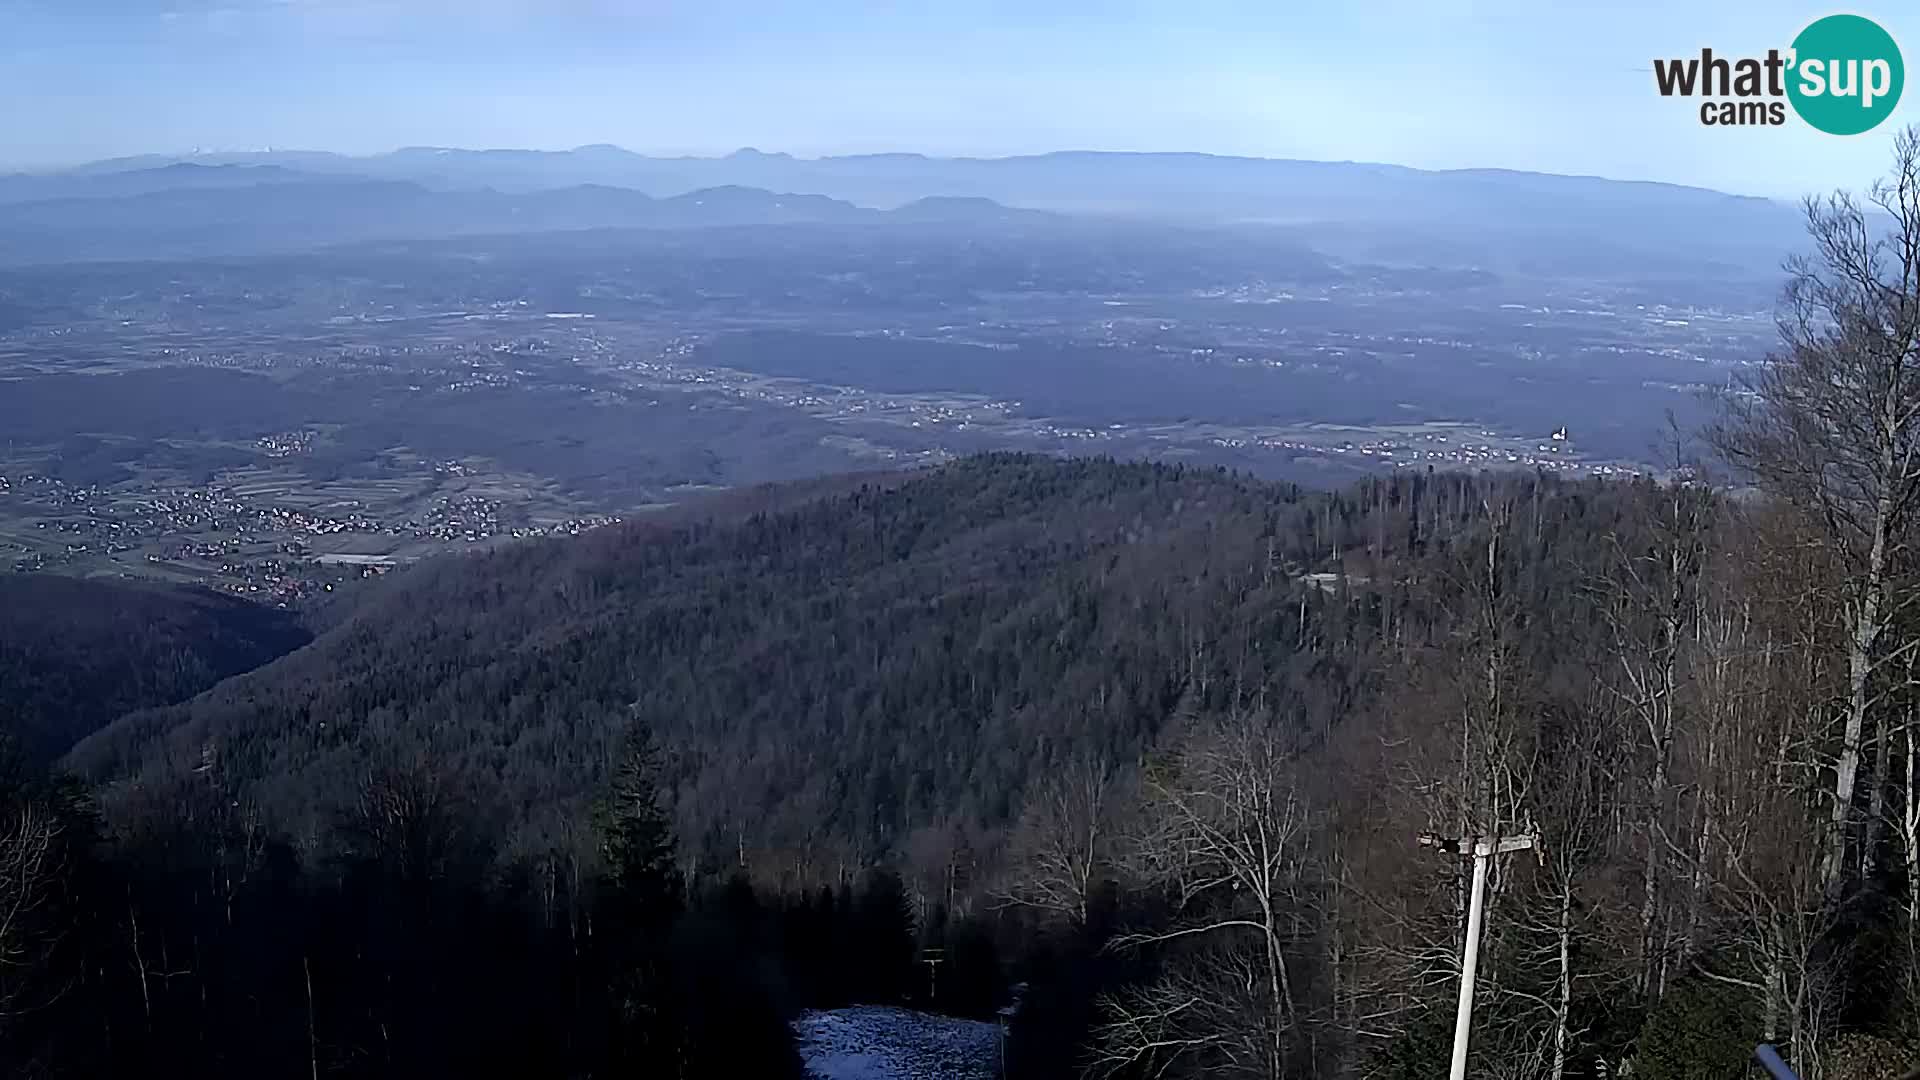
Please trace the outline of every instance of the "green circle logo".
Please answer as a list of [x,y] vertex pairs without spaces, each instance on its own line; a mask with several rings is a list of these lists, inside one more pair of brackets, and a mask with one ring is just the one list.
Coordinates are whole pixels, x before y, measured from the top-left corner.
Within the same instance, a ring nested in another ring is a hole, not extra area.
[[1902,93],[1905,72],[1899,49],[1890,35],[1874,21],[1857,15],[1843,14],[1824,17],[1807,26],[1794,40],[1787,94],[1796,113],[1814,128],[1835,135],[1856,135],[1873,129],[1891,114]]

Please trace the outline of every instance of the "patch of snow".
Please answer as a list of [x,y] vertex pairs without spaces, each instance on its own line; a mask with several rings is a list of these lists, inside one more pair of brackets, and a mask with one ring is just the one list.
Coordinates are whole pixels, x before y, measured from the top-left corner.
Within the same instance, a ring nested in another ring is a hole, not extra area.
[[883,1006],[856,1006],[842,1009],[808,1011],[792,1024],[807,1074],[816,1080],[991,1080],[998,1075],[1000,1029],[996,1023],[966,1020]]

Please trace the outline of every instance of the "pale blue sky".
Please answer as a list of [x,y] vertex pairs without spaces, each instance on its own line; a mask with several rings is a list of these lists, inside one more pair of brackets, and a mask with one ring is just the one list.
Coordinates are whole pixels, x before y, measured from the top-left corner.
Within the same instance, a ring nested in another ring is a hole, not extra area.
[[879,4],[816,0],[0,0],[0,166],[41,166],[136,152],[281,147],[368,153],[409,145],[560,148],[603,141],[651,152],[722,152],[746,145],[804,155],[889,150],[994,155],[1064,149],[1174,150],[1397,163],[1434,168],[1489,166],[1675,181],[1772,196],[1862,183],[1883,169],[1894,124],[1920,115],[1910,93],[1889,125],[1851,140],[1818,134],[1796,122],[1785,128],[1705,129],[1690,104],[1653,93],[1651,58],[1696,54],[1703,44],[1736,57],[1785,46],[1807,21],[1843,9],[1877,18],[1920,61],[1920,15],[1907,3],[1848,8],[1792,2],[1397,0],[938,3]]

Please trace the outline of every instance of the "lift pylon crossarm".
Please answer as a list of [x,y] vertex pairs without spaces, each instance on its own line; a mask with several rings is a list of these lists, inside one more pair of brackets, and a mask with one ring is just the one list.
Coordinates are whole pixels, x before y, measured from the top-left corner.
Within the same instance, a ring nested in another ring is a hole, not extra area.
[[1487,856],[1537,848],[1538,838],[1532,835],[1505,837],[1450,838],[1429,834],[1421,834],[1417,841],[1423,846],[1439,848],[1463,856]]

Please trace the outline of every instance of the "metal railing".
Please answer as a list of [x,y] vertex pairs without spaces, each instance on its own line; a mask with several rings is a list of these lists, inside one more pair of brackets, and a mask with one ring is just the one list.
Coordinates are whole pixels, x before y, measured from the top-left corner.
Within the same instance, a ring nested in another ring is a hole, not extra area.
[[[1799,1080],[1798,1076],[1784,1061],[1774,1047],[1768,1044],[1761,1044],[1754,1050],[1754,1058],[1774,1080]],[[1920,1068],[1916,1068],[1902,1075],[1898,1080],[1920,1080]]]
[[1761,1044],[1754,1050],[1754,1057],[1774,1080],[1799,1080],[1798,1076],[1781,1058],[1775,1048],[1768,1044]]

